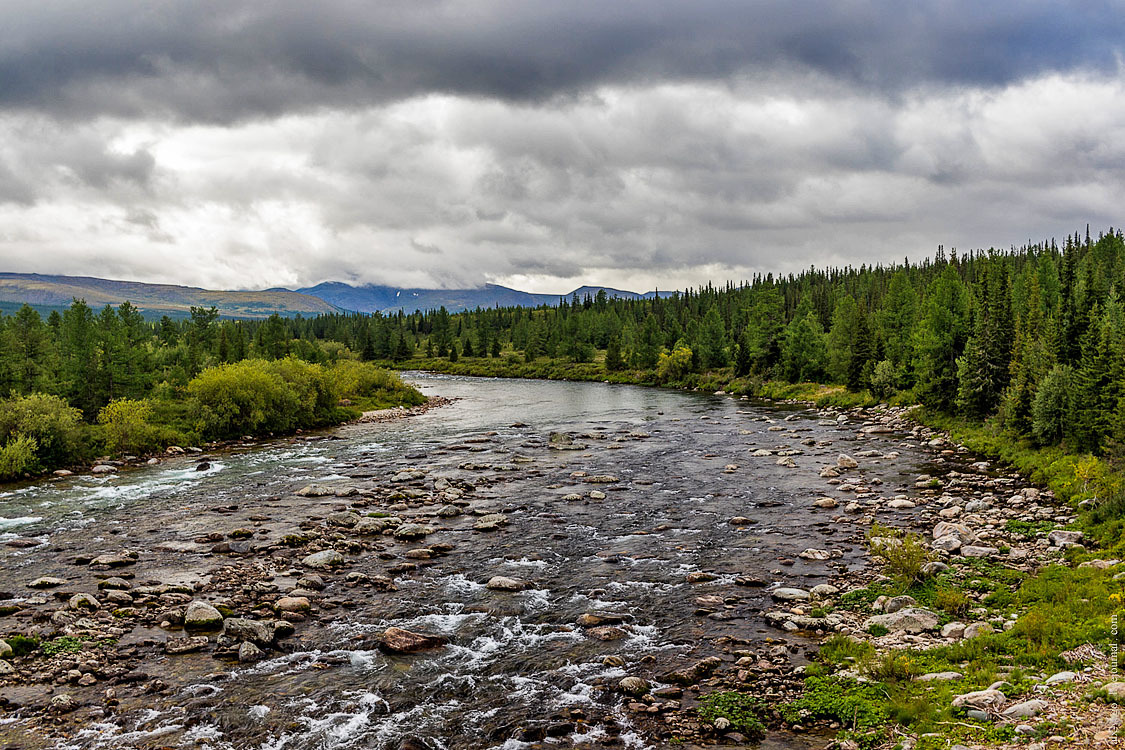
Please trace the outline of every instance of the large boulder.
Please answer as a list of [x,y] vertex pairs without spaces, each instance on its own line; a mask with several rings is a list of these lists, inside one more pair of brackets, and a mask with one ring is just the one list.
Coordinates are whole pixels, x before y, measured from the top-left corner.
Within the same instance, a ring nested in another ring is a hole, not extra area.
[[201,601],[193,601],[188,604],[184,614],[184,629],[206,630],[219,629],[223,623],[223,616],[214,606]]
[[1006,696],[998,689],[985,689],[956,696],[951,703],[954,708],[976,709],[981,711],[996,710],[1005,702]]
[[906,607],[895,612],[871,617],[865,622],[865,629],[874,626],[881,626],[892,632],[902,632],[914,634],[937,629],[939,621],[938,614],[926,609],[915,607]]
[[1079,531],[1055,530],[1048,533],[1048,539],[1051,544],[1058,547],[1066,547],[1081,544],[1083,537],[1083,532]]
[[1009,707],[1002,712],[1003,716],[1007,718],[1030,718],[1036,716],[1049,706],[1048,702],[1040,699],[1033,699],[1016,704]]
[[949,521],[941,521],[935,525],[932,535],[934,540],[936,540],[951,536],[956,538],[963,544],[971,543],[976,537],[966,524]]

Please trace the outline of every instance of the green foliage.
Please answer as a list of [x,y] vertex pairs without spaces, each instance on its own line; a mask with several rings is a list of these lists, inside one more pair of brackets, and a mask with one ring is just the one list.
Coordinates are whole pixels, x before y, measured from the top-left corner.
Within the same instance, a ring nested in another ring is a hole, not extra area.
[[40,648],[45,655],[49,657],[64,653],[71,654],[80,652],[84,646],[84,640],[80,638],[71,636],[60,636],[50,641],[43,643]]
[[[34,441],[35,460],[30,466],[37,470],[48,470],[71,463],[82,453],[81,413],[68,405],[64,398],[38,393],[0,401],[0,441],[7,445],[20,436]],[[17,451],[21,453],[31,444],[25,443]]]
[[98,421],[104,428],[106,446],[112,452],[143,453],[152,451],[163,447],[159,430],[151,423],[152,405],[147,399],[116,399],[102,408],[98,415]]
[[805,693],[796,700],[782,707],[783,717],[791,723],[822,719],[836,721],[848,729],[865,729],[883,726],[889,717],[889,698],[886,686],[878,682],[861,683],[854,680],[837,676],[810,676],[805,681]]
[[37,453],[38,445],[34,438],[20,434],[9,439],[0,450],[0,480],[8,480],[20,478],[25,474],[35,471],[38,467]]
[[1054,445],[1061,441],[1066,433],[1068,424],[1071,418],[1071,406],[1073,399],[1073,376],[1071,368],[1065,365],[1057,365],[1047,374],[1039,385],[1031,407],[1031,432],[1035,442],[1041,445]]
[[725,691],[706,695],[701,699],[698,711],[701,719],[710,723],[721,717],[730,721],[730,730],[740,732],[752,741],[759,741],[765,737],[765,727],[759,717],[764,709],[759,699],[748,694],[734,691]]
[[678,343],[671,353],[659,355],[657,370],[657,376],[658,382],[666,383],[680,381],[691,371],[692,355],[692,350],[684,345]]
[[922,568],[932,557],[920,535],[889,527],[877,523],[872,525],[867,538],[869,551],[873,555],[883,558],[887,574],[896,580],[903,591],[922,579]]
[[28,655],[36,651],[40,645],[40,639],[33,636],[27,636],[20,634],[13,634],[4,639],[12,648],[14,656],[20,657]]

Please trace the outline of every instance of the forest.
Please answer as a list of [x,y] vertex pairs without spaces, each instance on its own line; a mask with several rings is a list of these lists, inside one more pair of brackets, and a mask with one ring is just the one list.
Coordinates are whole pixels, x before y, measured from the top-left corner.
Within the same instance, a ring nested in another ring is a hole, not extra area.
[[[318,416],[289,417],[260,425],[219,418],[200,401],[204,372],[217,367],[233,383],[261,376],[272,382],[296,382],[299,366],[327,374],[367,363],[492,375],[600,379],[768,395],[768,383],[834,383],[868,400],[923,404],[932,413],[987,424],[1041,447],[1049,445],[1119,463],[1125,452],[1125,316],[1120,295],[1125,277],[1125,238],[1113,227],[1094,237],[1087,231],[1003,251],[945,252],[914,263],[817,269],[784,276],[764,275],[738,285],[710,286],[652,299],[613,299],[604,294],[537,308],[496,308],[453,314],[443,310],[391,315],[340,314],[260,320],[221,320],[214,309],[193,308],[189,320],[147,320],[129,303],[94,311],[80,300],[45,320],[30,306],[0,320],[0,391],[11,395],[0,407],[0,441],[8,448],[30,437],[9,414],[28,399],[50,399],[76,421],[97,424],[110,403],[133,402],[155,423],[204,438],[330,422],[335,393],[320,399]],[[389,380],[368,390],[395,404],[407,392]],[[44,470],[64,460],[53,454],[38,461]]]

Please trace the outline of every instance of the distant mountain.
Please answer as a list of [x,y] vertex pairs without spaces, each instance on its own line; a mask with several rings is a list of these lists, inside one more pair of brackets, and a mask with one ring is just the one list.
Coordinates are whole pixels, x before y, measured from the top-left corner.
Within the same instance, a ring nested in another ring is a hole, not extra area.
[[287,290],[249,291],[216,291],[184,286],[109,280],[91,277],[9,273],[0,273],[0,303],[6,308],[25,302],[39,308],[59,308],[69,306],[73,299],[83,299],[94,309],[108,305],[118,305],[128,300],[148,316],[167,314],[176,317],[188,315],[192,306],[216,307],[222,317],[265,318],[276,312],[287,317],[298,314],[309,315],[337,312],[337,308],[320,298]]
[[296,290],[277,288],[260,291],[217,291],[185,286],[109,280],[91,277],[10,273],[0,272],[0,311],[10,312],[25,302],[43,311],[68,307],[73,299],[83,299],[95,310],[108,304],[116,306],[127,300],[136,306],[148,317],[170,316],[181,317],[188,315],[192,306],[216,307],[222,317],[263,318],[276,312],[284,316],[311,315],[344,311],[385,314],[433,310],[443,306],[451,312],[494,307],[554,305],[577,294],[579,298],[593,297],[603,290],[612,298],[653,298],[655,291],[642,294],[610,288],[583,286],[566,295],[534,294],[492,284],[473,289],[412,289],[373,285],[354,286],[340,282],[328,282]]
[[[353,286],[342,282],[326,282],[317,285],[296,290],[301,293],[318,297],[337,307],[351,311],[369,313],[380,312],[385,314],[437,309],[443,306],[451,312],[498,306],[532,307],[557,304],[562,298],[570,299],[575,293],[582,299],[588,294],[591,298],[603,289],[612,298],[652,298],[657,293],[651,292],[643,294],[604,287],[584,286],[566,295],[529,293],[494,284],[486,284],[481,288],[459,289],[413,289],[374,285]],[[661,292],[662,297],[671,293]]]

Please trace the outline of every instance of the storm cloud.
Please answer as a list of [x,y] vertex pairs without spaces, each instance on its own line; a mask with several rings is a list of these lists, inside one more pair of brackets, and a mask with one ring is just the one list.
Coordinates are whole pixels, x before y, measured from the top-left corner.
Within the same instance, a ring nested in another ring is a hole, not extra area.
[[932,252],[937,243],[986,248],[1117,222],[1125,181],[1125,18],[1118,3],[840,2],[397,2],[104,2],[8,3],[0,45],[0,257],[6,270],[77,273],[224,287],[302,285],[330,279],[422,286],[458,286],[492,281],[557,292],[582,283],[664,288],[824,264],[885,262]]

